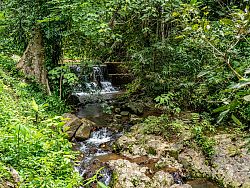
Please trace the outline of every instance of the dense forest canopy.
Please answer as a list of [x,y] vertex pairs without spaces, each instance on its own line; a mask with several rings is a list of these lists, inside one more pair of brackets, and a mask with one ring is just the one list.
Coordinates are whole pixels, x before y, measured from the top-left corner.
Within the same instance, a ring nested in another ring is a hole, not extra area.
[[[84,65],[108,61],[122,61],[127,62],[127,66],[136,79],[129,87],[130,93],[142,92],[155,97],[162,93],[163,98],[170,94],[175,104],[184,108],[221,112],[221,116],[232,116],[246,123],[249,115],[249,52],[249,12],[248,1],[244,0],[240,1],[219,0],[213,1],[206,0],[200,1],[193,0],[189,1],[171,0],[113,1],[85,1],[69,0],[59,1],[55,0],[45,1],[32,1],[6,0],[2,2],[1,17],[1,50],[22,55],[37,29],[42,33],[44,52],[44,63],[49,74],[49,80],[53,91],[58,91],[57,81],[59,77],[55,76],[59,71],[68,74],[68,70],[58,67],[59,61],[63,58],[81,59]],[[65,87],[70,87],[78,80],[71,74],[65,76]]]

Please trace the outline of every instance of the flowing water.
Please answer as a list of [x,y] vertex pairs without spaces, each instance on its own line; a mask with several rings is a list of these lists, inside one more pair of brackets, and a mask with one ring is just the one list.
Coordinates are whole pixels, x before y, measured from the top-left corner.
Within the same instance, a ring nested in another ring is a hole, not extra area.
[[119,94],[120,92],[118,88],[114,87],[110,81],[108,79],[105,72],[105,67],[99,66],[94,66],[93,69],[92,78],[91,80],[87,80],[85,76],[83,82],[83,83],[78,85],[73,93],[73,95],[77,96],[78,97],[80,102],[83,103],[87,103],[95,101],[106,100],[113,98],[113,96]]
[[106,127],[105,126],[93,132],[92,131],[90,138],[86,140],[83,142],[79,142],[79,149],[84,155],[84,156],[79,164],[75,169],[79,172],[81,176],[85,178],[89,178],[94,175],[96,171],[100,169],[101,167],[105,166],[103,170],[101,171],[102,177],[98,180],[104,183],[105,185],[109,185],[112,179],[112,173],[111,169],[108,168],[105,163],[101,162],[97,157],[106,156],[113,153],[112,152],[110,148],[113,142],[121,136],[123,134],[120,132],[116,132],[116,133],[110,130]]
[[[112,171],[106,164],[107,161],[112,160],[121,159],[125,157],[112,153],[111,145],[123,134],[123,131],[109,127],[112,122],[112,116],[109,116],[103,113],[102,107],[98,100],[100,96],[105,100],[110,100],[114,98],[119,92],[117,88],[113,87],[112,83],[106,80],[103,68],[94,65],[93,70],[93,80],[90,82],[86,82],[84,88],[80,85],[74,95],[78,96],[80,101],[86,105],[82,105],[76,115],[80,118],[87,118],[91,120],[97,124],[96,128],[92,132],[89,138],[82,142],[76,142],[78,150],[82,151],[82,157],[80,162],[75,168],[79,173],[82,177],[86,179],[92,177],[100,168],[104,166],[104,167],[100,173],[104,175],[98,179],[102,182],[106,185],[109,185],[112,180]],[[206,180],[196,180],[188,182],[192,187],[197,188],[218,188],[217,186]],[[121,125],[125,131],[130,125],[128,124]]]

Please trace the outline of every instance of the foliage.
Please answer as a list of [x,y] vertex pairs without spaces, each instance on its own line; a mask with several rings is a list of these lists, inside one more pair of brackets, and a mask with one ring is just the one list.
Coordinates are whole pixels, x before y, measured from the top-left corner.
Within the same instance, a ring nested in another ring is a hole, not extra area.
[[[72,165],[76,155],[72,150],[71,145],[62,132],[63,123],[61,122],[60,117],[54,115],[61,113],[62,109],[57,106],[52,106],[56,103],[60,102],[56,99],[47,98],[42,91],[36,91],[33,86],[18,79],[10,76],[2,70],[2,64],[6,60],[1,58],[0,71],[0,123],[0,143],[1,173],[4,179],[9,177],[5,169],[8,167],[13,167],[18,171],[21,178],[20,187],[74,187],[79,185],[80,178],[74,170]],[[37,121],[35,114],[39,114],[39,121]],[[48,102],[48,107],[44,108],[47,104]],[[41,103],[46,101],[46,103]]]
[[70,94],[71,94],[78,80],[77,76],[71,71],[69,66],[66,65],[64,66],[57,67],[49,71],[49,77],[53,86],[54,91],[59,91],[59,95],[61,99],[64,98],[65,98]]
[[100,188],[107,188],[109,187],[105,185],[105,184],[98,180],[98,178],[102,176],[102,175],[101,171],[105,168],[103,167],[99,169],[95,174],[95,175],[90,178],[85,180],[84,183],[83,187],[84,186],[87,186],[92,184],[93,183],[97,183],[97,187]]
[[214,138],[209,137],[214,133],[215,129],[210,123],[208,120],[202,118],[199,114],[193,113],[192,116],[193,125],[192,130],[193,135],[194,139],[197,144],[201,149],[204,155],[209,159],[211,158],[211,157],[214,153],[215,152],[213,147],[215,144]]
[[46,53],[46,64],[50,74],[51,84],[55,92],[61,97],[66,98],[77,78],[69,72],[67,68],[58,64],[63,55],[67,58],[80,59],[86,67],[95,62],[114,61],[126,61],[126,66],[135,79],[128,87],[126,96],[139,94],[148,95],[153,98],[168,111],[177,112],[187,110],[208,112],[212,118],[212,123],[231,125],[240,127],[243,131],[248,129],[250,124],[249,85],[249,78],[250,56],[249,50],[250,38],[249,28],[250,24],[250,15],[248,1],[180,0],[129,0],[114,1],[108,0],[99,1],[91,0],[80,1],[76,0],[49,0],[35,1],[5,0],[0,13],[1,33],[1,48],[10,53],[14,52],[19,53],[23,52],[32,35],[32,30],[39,27],[43,34]]
[[175,101],[174,102],[175,98],[176,94],[175,94],[171,92],[170,92],[166,94],[162,94],[162,95],[155,98],[155,100],[157,103],[156,107],[159,106],[163,106],[165,110],[170,111],[172,110],[173,111],[177,113],[179,113],[181,110],[177,105]]
[[104,102],[101,104],[101,106],[103,113],[110,114],[112,114],[112,110],[114,107],[115,106],[110,106],[108,103]]
[[144,120],[141,124],[143,133],[148,134],[153,134],[162,136],[167,139],[175,138],[175,136],[177,137],[180,133],[181,129],[183,125],[182,122],[178,121],[172,121],[174,122],[169,121],[168,116],[164,114],[159,117],[154,116],[150,116]]

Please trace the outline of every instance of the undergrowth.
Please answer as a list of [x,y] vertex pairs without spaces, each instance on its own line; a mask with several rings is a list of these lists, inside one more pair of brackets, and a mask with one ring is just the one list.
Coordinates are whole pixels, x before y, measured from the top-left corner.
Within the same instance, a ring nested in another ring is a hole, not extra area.
[[180,119],[170,119],[167,114],[164,114],[158,117],[154,116],[150,116],[144,120],[141,124],[143,133],[146,134],[152,134],[164,137],[165,139],[173,141],[174,140],[181,138],[183,134],[186,134],[183,132],[190,132],[191,137],[189,141],[191,145],[191,143],[195,143],[200,149],[208,160],[211,158],[214,153],[214,148],[215,142],[212,136],[215,132],[215,127],[211,125],[209,121],[205,118],[202,118],[199,114],[195,113],[191,114],[190,122],[186,123]]
[[63,102],[54,96],[46,96],[42,88],[37,85],[15,77],[13,71],[15,71],[13,61],[6,57],[0,56],[0,175],[0,184],[5,185],[6,182],[13,181],[9,172],[9,168],[14,168],[19,174],[20,178],[20,182],[14,182],[17,186],[35,188],[47,187],[52,188],[75,187],[79,185],[80,179],[79,175],[74,171],[72,162],[75,160],[76,153],[72,151],[71,143],[66,139],[65,134],[61,131],[63,124],[61,121],[59,114],[63,113],[66,109]]

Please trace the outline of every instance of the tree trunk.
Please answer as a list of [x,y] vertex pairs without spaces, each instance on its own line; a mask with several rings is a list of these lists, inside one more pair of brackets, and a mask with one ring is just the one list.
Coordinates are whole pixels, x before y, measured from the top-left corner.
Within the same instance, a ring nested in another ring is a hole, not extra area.
[[47,77],[47,72],[45,66],[45,53],[43,45],[43,38],[42,33],[40,29],[35,29],[33,37],[30,41],[22,57],[18,63],[17,68],[24,72],[27,76],[34,76],[37,81],[45,86],[46,86],[47,91],[49,95],[50,94],[50,90]]

